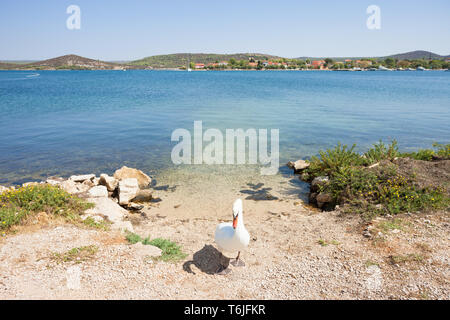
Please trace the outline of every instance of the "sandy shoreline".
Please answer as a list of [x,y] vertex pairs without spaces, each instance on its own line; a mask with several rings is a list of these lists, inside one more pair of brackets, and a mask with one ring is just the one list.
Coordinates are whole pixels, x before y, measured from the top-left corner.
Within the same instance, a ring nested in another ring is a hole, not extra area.
[[[355,216],[343,216],[338,212],[321,212],[307,208],[302,201],[302,188],[290,181],[297,176],[257,177],[252,180],[243,179],[239,182],[219,173],[206,179],[196,172],[177,182],[171,180],[171,175],[161,177],[153,193],[163,201],[152,203],[143,210],[144,214],[130,214],[129,218],[137,234],[153,238],[162,237],[177,242],[188,256],[183,261],[172,263],[157,261],[150,262],[134,253],[133,248],[119,233],[77,228],[70,225],[49,225],[26,229],[16,235],[10,235],[0,241],[0,299],[449,299],[450,286],[449,219],[448,213],[428,215],[403,216],[405,229],[385,231],[385,241],[379,242],[363,237],[361,220]],[[241,255],[247,266],[233,269],[227,276],[213,274],[218,265],[218,253],[212,236],[218,222],[230,219],[232,202],[239,197],[244,201],[245,224],[251,235],[249,249]],[[96,245],[100,248],[94,259],[76,264],[81,273],[80,287],[72,290],[67,287],[67,271],[73,264],[53,264],[49,258],[52,252],[63,252],[82,245]],[[389,258],[394,255],[403,256],[420,253],[422,260],[393,264]],[[258,200],[269,194],[279,199]]]

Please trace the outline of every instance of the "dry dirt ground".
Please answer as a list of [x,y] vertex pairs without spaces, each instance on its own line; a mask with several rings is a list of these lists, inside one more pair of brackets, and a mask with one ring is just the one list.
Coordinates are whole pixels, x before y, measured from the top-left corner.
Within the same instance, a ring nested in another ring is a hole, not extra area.
[[[38,225],[25,228],[15,235],[9,235],[0,240],[0,299],[450,299],[450,217],[448,212],[400,216],[393,219],[377,219],[370,227],[370,239],[362,234],[366,228],[359,217],[343,216],[338,212],[319,212],[304,205],[298,196],[285,192],[289,184],[284,181],[277,187],[266,189],[264,185],[252,184],[226,192],[211,187],[211,199],[207,199],[193,187],[163,188],[155,191],[162,201],[153,204],[144,210],[146,218],[139,214],[129,214],[136,233],[153,238],[161,237],[176,241],[188,255],[184,260],[175,263],[156,261],[135,254],[133,246],[127,243],[122,235],[113,232],[79,228],[71,225]],[[234,199],[239,196],[244,200],[245,225],[252,236],[248,250],[241,254],[246,266],[233,268],[228,275],[215,274],[219,261],[219,254],[214,244],[214,229],[219,222],[231,219],[231,207]],[[73,248],[95,244],[99,248],[93,257],[84,261],[57,263],[51,258],[55,252],[63,253]]]

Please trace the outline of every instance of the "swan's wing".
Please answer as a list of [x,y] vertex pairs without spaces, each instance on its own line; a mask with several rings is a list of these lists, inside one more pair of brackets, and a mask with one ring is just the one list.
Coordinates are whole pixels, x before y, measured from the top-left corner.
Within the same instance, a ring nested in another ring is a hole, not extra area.
[[216,242],[218,238],[219,239],[231,238],[234,234],[234,228],[233,228],[231,223],[227,222],[225,223],[221,223],[216,227],[215,236]]

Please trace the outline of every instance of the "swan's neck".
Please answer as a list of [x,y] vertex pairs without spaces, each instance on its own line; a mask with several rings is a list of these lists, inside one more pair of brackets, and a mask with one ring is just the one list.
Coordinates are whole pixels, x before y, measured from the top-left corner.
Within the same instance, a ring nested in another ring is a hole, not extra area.
[[246,228],[244,226],[244,221],[242,211],[240,214],[239,212],[238,220],[236,228],[236,231]]

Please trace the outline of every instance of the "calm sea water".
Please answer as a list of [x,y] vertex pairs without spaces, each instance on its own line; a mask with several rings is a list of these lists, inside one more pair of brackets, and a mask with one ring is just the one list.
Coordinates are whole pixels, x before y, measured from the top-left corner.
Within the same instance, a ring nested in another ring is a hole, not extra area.
[[357,143],[361,151],[381,138],[387,141],[396,138],[402,151],[423,147],[430,147],[433,142],[450,142],[450,72],[325,72],[280,71],[250,72],[100,71],[0,71],[0,183],[7,184],[41,179],[50,175],[68,175],[76,173],[110,173],[123,165],[140,168],[153,175],[172,166],[170,154],[175,143],[170,141],[172,130],[184,127],[192,132],[194,120],[202,120],[204,128],[232,129],[263,128],[280,130],[280,165],[289,160],[307,157],[340,141],[347,144]]

